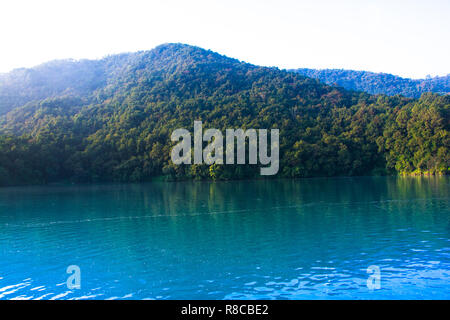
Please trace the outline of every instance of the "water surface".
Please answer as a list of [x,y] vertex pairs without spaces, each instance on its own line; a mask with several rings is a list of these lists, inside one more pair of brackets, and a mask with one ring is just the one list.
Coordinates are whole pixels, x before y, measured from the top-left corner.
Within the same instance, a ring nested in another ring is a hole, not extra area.
[[[341,178],[267,181],[154,183],[119,185],[61,186],[0,188],[0,299],[320,299],[450,299],[450,246],[449,177],[427,178],[361,177],[357,178]],[[77,264],[81,271],[81,289],[68,289],[66,267]],[[367,267],[377,265],[381,272],[380,289],[368,289],[367,284]]]

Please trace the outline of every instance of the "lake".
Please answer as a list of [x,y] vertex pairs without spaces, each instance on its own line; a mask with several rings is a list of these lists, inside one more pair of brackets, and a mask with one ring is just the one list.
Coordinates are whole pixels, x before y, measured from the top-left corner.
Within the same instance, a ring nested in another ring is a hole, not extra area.
[[[16,187],[0,189],[0,299],[450,299],[450,244],[449,177],[358,177],[354,178],[335,178],[217,182],[156,182],[141,184],[119,184],[68,186]],[[66,272],[70,265],[79,266],[81,289],[67,287],[67,280],[71,275]],[[368,278],[375,275],[379,288],[368,285]]]

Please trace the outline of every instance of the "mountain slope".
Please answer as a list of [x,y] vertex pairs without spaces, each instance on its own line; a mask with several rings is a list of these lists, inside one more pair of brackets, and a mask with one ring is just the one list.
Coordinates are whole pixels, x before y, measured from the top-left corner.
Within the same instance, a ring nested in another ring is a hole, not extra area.
[[[43,99],[30,95],[27,102],[0,116],[0,185],[65,181],[80,182],[113,181],[145,181],[162,175],[172,179],[227,179],[259,177],[258,165],[209,165],[174,166],[169,159],[172,145],[170,135],[177,127],[192,130],[193,120],[202,120],[205,128],[216,128],[223,131],[227,128],[280,128],[280,176],[296,177],[400,173],[447,173],[449,165],[448,112],[450,104],[450,97],[428,94],[417,100],[401,97],[376,96],[329,86],[295,73],[251,65],[196,47],[180,44],[167,44],[148,51],[111,56],[94,62],[86,76],[75,77],[80,85],[57,89]],[[90,72],[98,72],[99,76],[90,81]],[[13,96],[13,91],[3,90],[4,94]],[[31,83],[27,88],[34,92]]]
[[46,63],[31,69],[17,69],[5,74],[0,74],[0,114],[4,114],[16,107],[20,106],[32,101],[36,101],[51,97],[68,94],[75,95],[87,95],[105,84],[105,73],[100,62],[85,60],[79,61],[65,60]]
[[[195,52],[203,49],[180,44],[161,45],[150,51],[145,51],[108,56],[100,60],[61,60],[53,61],[28,69],[17,69],[5,74],[0,74],[0,115],[8,112],[15,108],[29,103],[43,100],[49,98],[65,96],[79,96],[92,101],[98,101],[98,94],[111,95],[111,90],[126,89],[122,84],[135,85],[137,81],[168,77],[173,74],[182,72],[190,65],[197,63]],[[223,67],[236,65],[237,61],[209,51],[202,62],[221,63]]]
[[349,90],[362,91],[372,94],[378,94],[395,95],[399,94],[407,97],[418,98],[424,93],[431,92],[442,94],[450,94],[450,75],[424,79],[409,79],[384,73],[376,73],[364,71],[360,71],[337,69],[322,69],[322,70],[302,68],[290,70],[306,76],[317,79],[322,82],[331,85],[337,85]]

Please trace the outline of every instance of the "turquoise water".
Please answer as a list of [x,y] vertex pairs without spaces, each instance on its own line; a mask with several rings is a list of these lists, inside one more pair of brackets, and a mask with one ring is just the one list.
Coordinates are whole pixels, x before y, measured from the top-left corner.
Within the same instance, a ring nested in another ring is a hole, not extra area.
[[[427,178],[364,177],[359,178],[345,178],[268,181],[154,183],[121,185],[58,186],[7,188],[0,189],[0,299],[127,299],[425,299],[450,299],[450,242],[449,177]],[[66,268],[76,264],[81,270],[81,289],[68,289]],[[380,267],[380,289],[368,289],[367,284],[367,268],[373,265]]]

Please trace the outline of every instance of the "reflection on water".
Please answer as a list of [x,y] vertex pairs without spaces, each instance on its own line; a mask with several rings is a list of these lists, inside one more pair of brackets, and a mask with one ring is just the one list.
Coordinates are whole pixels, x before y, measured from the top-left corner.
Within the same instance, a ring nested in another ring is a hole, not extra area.
[[[108,185],[10,188],[0,189],[0,299],[85,299],[89,298],[108,299],[244,299],[248,298],[281,299],[313,299],[432,298],[437,299],[450,298],[450,226],[448,177],[421,178],[363,177],[344,178],[266,181],[155,183],[128,185]],[[68,290],[66,269],[70,264],[81,267],[81,290]],[[381,268],[381,290],[371,290],[366,287],[367,269],[372,264]]]

